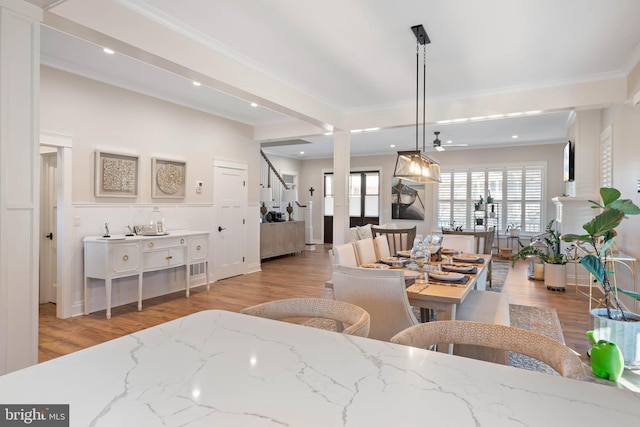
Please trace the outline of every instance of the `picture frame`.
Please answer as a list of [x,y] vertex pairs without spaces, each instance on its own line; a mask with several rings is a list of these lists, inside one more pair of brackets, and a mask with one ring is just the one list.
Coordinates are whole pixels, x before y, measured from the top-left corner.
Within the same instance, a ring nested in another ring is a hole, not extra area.
[[186,189],[186,161],[152,158],[152,198],[181,199],[185,197]]
[[95,197],[102,197],[137,198],[139,193],[139,156],[136,155],[113,153],[96,150],[95,155]]

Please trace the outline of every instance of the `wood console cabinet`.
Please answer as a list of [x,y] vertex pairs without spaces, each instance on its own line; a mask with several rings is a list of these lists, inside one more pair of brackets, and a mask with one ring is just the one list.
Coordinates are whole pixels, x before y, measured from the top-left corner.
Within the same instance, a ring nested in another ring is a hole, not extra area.
[[262,223],[260,227],[260,258],[264,259],[272,257],[305,251],[305,225],[304,221],[290,221],[284,222]]
[[143,273],[167,269],[185,265],[185,289],[187,298],[190,292],[189,272],[191,264],[205,263],[205,270],[207,290],[209,290],[208,246],[209,238],[209,232],[189,231],[175,231],[163,236],[134,236],[130,237],[114,236],[110,238],[98,237],[85,237],[84,242],[84,313],[89,315],[88,278],[95,278],[105,280],[106,304],[106,316],[108,320],[111,316],[111,297],[112,279],[138,275],[138,310],[142,310],[142,297]]

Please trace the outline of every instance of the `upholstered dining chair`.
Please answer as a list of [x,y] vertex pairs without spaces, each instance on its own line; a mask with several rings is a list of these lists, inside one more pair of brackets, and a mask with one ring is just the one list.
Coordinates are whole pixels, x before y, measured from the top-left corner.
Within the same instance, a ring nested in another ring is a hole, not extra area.
[[465,235],[445,234],[442,240],[442,244],[444,248],[457,250],[468,254],[472,253],[476,253],[475,237],[471,235]]
[[380,228],[373,226],[371,228],[372,234],[374,238],[381,235],[385,235],[387,237],[389,249],[392,255],[396,255],[398,251],[407,250],[411,249],[416,235],[416,226],[410,228],[400,229]]
[[386,258],[392,256],[389,247],[388,241],[386,235],[380,235],[374,238],[374,243],[377,256],[377,259],[381,259]]
[[393,270],[356,268],[339,265],[335,265],[333,272],[333,284],[334,298],[339,301],[347,302],[361,307],[370,314],[370,325],[369,338],[387,341],[397,333],[419,323],[412,311],[407,297],[404,273],[400,270]]
[[345,243],[347,244],[337,245],[333,247],[333,252],[334,256],[335,264],[340,265],[345,265],[353,267],[357,267],[358,263],[357,259],[354,245],[351,243]]
[[355,242],[354,243],[357,258],[359,267],[360,265],[374,263],[378,260],[376,256],[376,253],[373,239],[362,239]]
[[531,331],[504,325],[480,322],[456,320],[450,321],[438,321],[420,324],[402,331],[391,338],[391,342],[421,348],[428,348],[435,344],[471,344],[516,352],[536,359],[547,364],[562,376],[577,379],[582,379],[586,377],[584,366],[577,353],[567,346],[547,336]]
[[244,314],[277,320],[300,318],[311,318],[311,321],[307,321],[303,324],[307,326],[321,325],[320,329],[335,329],[335,323],[330,323],[330,327],[326,327],[327,323],[318,322],[317,319],[326,319],[340,323],[338,330],[345,334],[367,337],[369,332],[370,322],[370,315],[363,309],[350,303],[322,298],[292,298],[267,302],[243,309],[239,312]]

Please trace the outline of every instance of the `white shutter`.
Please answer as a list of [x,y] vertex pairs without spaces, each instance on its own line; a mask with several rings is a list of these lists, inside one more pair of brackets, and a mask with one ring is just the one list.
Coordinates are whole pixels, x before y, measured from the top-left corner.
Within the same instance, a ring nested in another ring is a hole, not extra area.
[[613,156],[612,147],[613,131],[612,126],[608,126],[601,134],[600,150],[601,154],[601,163],[600,167],[601,177],[601,187],[613,187],[613,172],[612,167],[613,163],[612,154]]

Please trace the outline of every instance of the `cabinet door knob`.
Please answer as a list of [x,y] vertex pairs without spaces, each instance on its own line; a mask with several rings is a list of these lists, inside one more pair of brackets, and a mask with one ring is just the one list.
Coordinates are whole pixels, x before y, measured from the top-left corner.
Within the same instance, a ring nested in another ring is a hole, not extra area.
[[128,261],[129,258],[128,255],[124,255],[122,259],[124,260],[122,261]]
[[168,260],[172,259],[172,256],[167,256],[166,259]]
[[184,239],[181,239],[180,242],[182,244],[184,244]]
[[201,246],[199,245],[197,245],[196,248],[197,251],[200,251],[201,250]]
[[151,248],[155,245],[154,244],[153,242],[149,242],[148,245],[149,248]]

